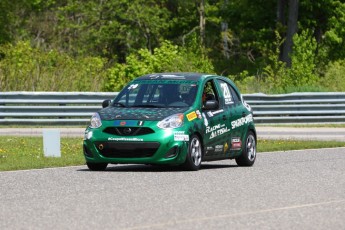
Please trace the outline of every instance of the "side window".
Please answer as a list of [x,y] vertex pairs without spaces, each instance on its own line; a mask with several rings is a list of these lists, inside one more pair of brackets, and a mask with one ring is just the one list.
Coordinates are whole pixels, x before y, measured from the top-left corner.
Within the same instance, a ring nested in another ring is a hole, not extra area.
[[209,100],[216,100],[218,103],[219,105],[219,99],[216,88],[215,87],[213,80],[209,80],[211,81],[206,82],[205,86],[204,86],[202,98],[203,105]]
[[241,100],[239,96],[231,85],[229,85],[230,90],[235,104],[238,104]]

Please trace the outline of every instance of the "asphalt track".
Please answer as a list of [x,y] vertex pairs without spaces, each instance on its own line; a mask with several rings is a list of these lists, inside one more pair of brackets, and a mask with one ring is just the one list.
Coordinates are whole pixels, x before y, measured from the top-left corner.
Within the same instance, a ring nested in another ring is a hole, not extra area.
[[110,165],[106,172],[89,172],[85,166],[5,172],[0,172],[1,195],[0,200],[0,229],[314,229],[345,229],[345,148],[278,152],[272,153],[259,153],[254,167],[237,167],[234,161],[220,161],[205,163],[199,172],[182,171],[178,168],[137,165]]

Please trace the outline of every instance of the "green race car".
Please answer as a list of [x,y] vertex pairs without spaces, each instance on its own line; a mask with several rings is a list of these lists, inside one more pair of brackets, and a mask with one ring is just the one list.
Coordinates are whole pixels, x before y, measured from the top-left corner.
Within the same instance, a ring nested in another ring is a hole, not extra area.
[[219,76],[194,73],[159,73],[145,75],[132,81],[118,94],[114,100],[107,100],[103,102],[103,109],[92,116],[90,125],[85,131],[83,149],[87,165],[90,170],[105,170],[108,164],[158,164],[181,165],[188,170],[199,170],[202,161],[210,161],[226,159],[235,159],[239,166],[252,166],[256,158],[256,133],[252,111],[249,105],[245,103],[234,83],[227,78]]

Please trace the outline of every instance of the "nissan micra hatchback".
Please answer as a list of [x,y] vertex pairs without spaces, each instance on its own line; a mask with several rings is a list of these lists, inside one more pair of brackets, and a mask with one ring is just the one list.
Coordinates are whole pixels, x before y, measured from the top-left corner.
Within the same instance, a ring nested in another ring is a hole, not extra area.
[[105,170],[108,164],[158,164],[181,165],[188,170],[198,170],[202,162],[226,159],[235,159],[239,166],[252,166],[256,158],[256,132],[254,124],[252,111],[249,105],[245,103],[238,90],[232,81],[225,77],[194,73],[160,73],[145,75],[132,81],[118,94],[114,100],[107,100],[103,102],[103,109],[93,115],[89,126],[85,131],[83,148],[87,166],[91,170]]

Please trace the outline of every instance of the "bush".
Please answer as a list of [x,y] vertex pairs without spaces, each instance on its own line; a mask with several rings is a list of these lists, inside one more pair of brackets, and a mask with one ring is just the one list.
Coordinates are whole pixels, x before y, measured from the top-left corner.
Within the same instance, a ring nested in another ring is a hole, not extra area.
[[0,90],[3,91],[97,91],[101,90],[103,80],[105,72],[104,70],[105,60],[97,57],[84,57],[74,58],[66,54],[53,50],[46,52],[30,46],[29,42],[20,42],[15,45],[7,44],[0,47],[0,54],[2,58],[0,60]]
[[127,58],[125,64],[116,64],[108,70],[107,79],[104,86],[104,91],[119,91],[130,81],[139,76],[151,73],[168,72],[193,72],[214,73],[214,68],[210,61],[206,58],[202,58],[201,52],[190,51],[186,48],[178,47],[167,41],[164,41],[161,47],[154,49],[154,53],[152,54],[146,49],[139,50],[138,53],[130,54]]
[[337,91],[344,92],[345,86],[345,80],[344,82],[345,76],[345,60],[340,60],[333,62],[329,63],[327,67],[326,66],[325,76],[320,80],[320,84],[326,87],[327,87],[328,91]]
[[286,93],[306,91],[324,91],[325,88],[319,85],[317,76],[314,72],[316,67],[315,60],[316,41],[313,37],[310,31],[306,30],[301,32],[300,34],[296,34],[293,39],[294,42],[293,51],[291,55],[292,67],[288,68],[285,63],[279,60],[280,51],[280,47],[282,43],[282,39],[277,31],[275,32],[276,36],[276,40],[271,46],[266,48],[268,64],[263,69],[262,73],[258,73],[258,76],[247,80],[251,84],[256,84],[256,86],[251,88],[255,90],[254,92],[275,93]]

